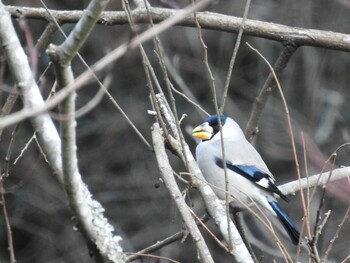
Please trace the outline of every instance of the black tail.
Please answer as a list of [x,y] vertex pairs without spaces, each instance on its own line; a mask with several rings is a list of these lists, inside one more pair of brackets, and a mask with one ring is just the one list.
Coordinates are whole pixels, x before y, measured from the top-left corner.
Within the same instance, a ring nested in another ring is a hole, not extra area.
[[292,220],[288,217],[288,216],[282,209],[277,202],[278,201],[270,201],[269,203],[272,208],[275,212],[280,220],[283,226],[289,235],[294,245],[296,245],[299,243],[300,235],[300,234]]

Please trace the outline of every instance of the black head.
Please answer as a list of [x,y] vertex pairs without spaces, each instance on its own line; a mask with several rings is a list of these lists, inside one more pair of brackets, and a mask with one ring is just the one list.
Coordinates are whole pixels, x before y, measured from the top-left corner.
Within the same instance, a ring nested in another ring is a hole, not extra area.
[[193,132],[192,130],[192,135],[197,138],[201,139],[203,141],[211,140],[219,131],[220,130],[219,119],[220,121],[222,126],[225,125],[227,118],[225,115],[220,115],[220,117],[217,116],[219,115],[214,115],[204,120],[204,122],[200,125],[194,128]]
[[219,133],[220,128],[219,124],[219,120],[220,118],[221,126],[224,126],[225,123],[227,118],[225,115],[221,114],[218,118],[218,115],[213,115],[205,119],[205,122],[208,122],[209,124],[213,129],[213,137],[218,131]]

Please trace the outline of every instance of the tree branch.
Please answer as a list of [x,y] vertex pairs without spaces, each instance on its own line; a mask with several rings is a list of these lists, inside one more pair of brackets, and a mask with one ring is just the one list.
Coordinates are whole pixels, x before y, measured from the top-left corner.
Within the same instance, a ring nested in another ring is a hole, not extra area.
[[152,134],[153,146],[159,168],[163,179],[165,184],[169,191],[181,215],[190,234],[191,235],[199,253],[201,262],[214,262],[207,246],[196,224],[180,191],[177,185],[173,175],[173,171],[171,167],[167,156],[165,151],[164,140],[161,130],[158,123],[155,123],[152,127]]
[[287,65],[290,59],[297,49],[297,46],[288,44],[284,48],[279,56],[276,61],[272,72],[271,70],[269,74],[260,93],[256,99],[251,112],[250,118],[249,118],[245,132],[247,139],[251,141],[256,133],[258,132],[258,126],[261,115],[270,95],[277,87],[277,83],[273,73],[274,72],[278,79],[284,69]]
[[[350,51],[350,35],[328,31],[301,28],[249,19],[245,21],[244,34],[252,36],[259,37],[276,41],[283,43],[293,42],[297,46],[310,46],[345,51]],[[209,29],[234,33],[238,33],[242,23],[242,18],[210,12],[197,12],[197,19],[203,29]],[[149,7],[149,14],[145,8],[136,8],[132,13],[136,23],[149,23],[149,15],[150,15],[154,23],[159,23],[182,11],[164,8]],[[7,10],[11,13],[12,16],[17,18],[22,17],[30,19],[37,19],[50,21],[52,20],[44,8],[33,8],[13,6],[6,6]],[[109,25],[123,25],[128,23],[126,14],[122,11],[108,11],[102,13],[98,23]],[[63,23],[76,23],[85,11],[64,11],[50,10],[53,16]],[[193,19],[193,16],[189,14],[175,24],[190,27],[196,27],[196,23]]]
[[[135,48],[141,43],[150,39],[157,34],[166,30],[190,14],[202,8],[211,1],[209,0],[202,0],[195,5],[191,5],[184,9],[177,12],[174,16],[170,17],[161,23],[142,33],[128,42],[119,46],[95,63],[92,67],[84,71],[80,76],[76,78],[75,82],[56,93],[55,97],[54,97],[44,104],[37,105],[36,107],[27,107],[8,116],[1,118],[0,125],[0,129],[7,127],[28,118],[44,113],[48,110],[51,109],[66,98],[72,91],[80,89],[89,80],[97,73],[113,62],[120,58],[128,51]],[[15,31],[13,31],[14,35]],[[23,54],[25,56],[24,51]]]
[[[39,89],[34,80],[31,69],[28,63],[28,59],[17,37],[17,35],[13,27],[11,19],[2,2],[0,2],[0,43],[11,72],[15,80],[22,98],[25,110],[30,111],[44,106],[45,104]],[[46,153],[53,172],[61,183],[63,184],[61,156],[61,142],[56,129],[49,115],[47,114],[42,114],[32,118],[31,120],[32,125],[38,133],[38,139]],[[1,119],[7,118],[13,114],[3,118]]]
[[[102,213],[104,209],[99,203],[91,198],[91,194],[82,180],[78,166],[78,159],[76,151],[76,138],[75,103],[76,93],[74,90],[62,103],[60,109],[60,113],[69,117],[61,121],[62,151],[62,161],[63,167],[64,187],[67,194],[70,205],[75,214],[81,230],[88,242],[93,242],[99,250],[97,252],[99,257],[106,258],[114,262],[123,262],[127,259],[119,243],[122,237],[113,235],[114,229],[109,223]],[[110,0],[92,0],[85,11],[83,15],[65,41],[59,46],[50,45],[48,52],[55,67],[56,77],[59,89],[70,85],[74,82],[74,78],[72,70],[70,66],[72,59],[77,55],[78,51],[85,41],[93,28],[98,18]],[[97,214],[92,204],[100,209]]]
[[48,23],[45,29],[38,40],[35,46],[36,51],[39,57],[44,51],[45,51],[53,35],[57,30],[58,28],[55,23],[51,22],[49,23]]
[[350,167],[342,167],[344,168],[339,168],[331,171],[322,173],[323,174],[318,174],[311,176],[307,178],[303,178],[300,180],[300,184],[299,184],[299,180],[297,180],[278,186],[282,193],[286,195],[293,194],[301,190],[300,185],[302,189],[305,189],[317,186],[321,186],[325,185],[329,182],[330,182],[346,178],[350,178]]
[[[108,223],[103,214],[104,210],[100,203],[92,199],[91,194],[81,180],[80,175],[76,167],[76,158],[64,160],[66,164],[70,162],[63,173],[62,167],[61,142],[60,138],[50,116],[46,113],[31,117],[31,122],[34,129],[37,133],[38,140],[44,152],[55,175],[64,187],[67,180],[63,175],[69,173],[74,173],[74,178],[70,178],[74,181],[74,188],[66,192],[74,192],[79,195],[72,207],[78,207],[79,211],[78,217],[84,221],[79,220],[80,226],[84,228],[84,232],[88,234],[90,240],[94,242],[101,252],[104,255],[114,262],[124,262],[125,258],[120,245],[121,237],[113,235],[114,228]],[[25,54],[21,46],[14,29],[9,14],[4,10],[4,6],[0,1],[0,41],[10,69],[16,81],[24,102],[24,106],[26,110],[36,108],[45,107],[45,103],[35,82]],[[69,154],[75,150],[71,144],[67,149],[67,159]],[[74,136],[67,134],[65,139],[73,142]]]
[[148,254],[157,250],[182,238],[186,235],[185,230],[182,230],[160,241],[158,241],[154,244],[135,253],[131,253],[133,254],[129,256],[128,257],[126,262],[131,262],[139,258],[144,254]]
[[15,263],[16,261],[14,249],[13,239],[13,235],[9,218],[7,208],[5,197],[4,181],[4,177],[1,173],[0,176],[0,204],[2,208],[2,213],[5,227],[6,231],[7,241],[8,246],[7,249],[9,250],[10,260],[11,263]]
[[65,65],[70,64],[71,60],[74,58],[94,27],[104,9],[109,2],[109,0],[92,0],[89,5],[87,9],[83,11],[83,14],[74,28],[65,41],[57,48],[56,52],[60,59],[60,64]]

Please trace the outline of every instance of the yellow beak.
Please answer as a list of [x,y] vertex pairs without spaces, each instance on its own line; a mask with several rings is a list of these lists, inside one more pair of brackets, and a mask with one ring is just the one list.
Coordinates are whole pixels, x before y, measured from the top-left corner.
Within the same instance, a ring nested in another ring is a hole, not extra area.
[[193,136],[200,139],[204,140],[208,140],[212,137],[213,133],[213,128],[208,124],[210,123],[206,122],[202,124],[193,129],[192,133],[192,137]]

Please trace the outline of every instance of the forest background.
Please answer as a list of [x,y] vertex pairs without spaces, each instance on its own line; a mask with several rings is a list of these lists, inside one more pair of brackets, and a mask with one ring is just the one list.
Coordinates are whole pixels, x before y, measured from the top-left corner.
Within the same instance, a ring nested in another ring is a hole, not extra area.
[[[174,96],[177,114],[185,140],[193,154],[196,144],[189,132],[208,115],[216,113],[212,90],[214,86],[219,103],[225,92],[225,85],[237,37],[240,41],[232,71],[224,110],[225,114],[232,117],[245,129],[251,120],[257,98],[272,71],[266,63],[249,45],[255,48],[273,65],[281,59],[284,64],[277,73],[289,110],[301,177],[349,166],[349,147],[343,143],[350,142],[350,88],[350,40],[350,2],[346,0],[330,1],[271,1],[254,1],[250,4],[245,27],[215,24],[211,19],[204,23],[184,22],[168,27],[157,35],[160,45],[149,39],[141,43],[170,105]],[[96,75],[109,91],[110,96],[103,96],[96,81],[89,81],[77,92],[76,107],[78,111],[76,134],[78,166],[84,182],[96,200],[104,207],[106,217],[123,239],[122,250],[134,253],[182,230],[183,221],[169,192],[164,185],[154,153],[149,147],[152,143],[151,125],[157,120],[149,111],[154,111],[150,90],[149,78],[145,72],[142,50],[134,45]],[[15,258],[20,262],[94,262],[84,238],[76,229],[77,224],[67,199],[67,195],[45,160],[43,153],[34,141],[29,142],[34,130],[30,121],[25,120],[19,124],[5,127],[1,136],[0,158],[7,212],[12,232]],[[33,74],[45,99],[51,94],[56,78],[53,66],[48,68],[51,59],[45,51],[50,43],[60,45],[75,26],[80,14],[71,11],[86,9],[90,1],[44,1],[53,14],[48,14],[41,1],[3,1],[11,15],[20,42],[28,56]],[[270,83],[273,87],[266,103],[259,113],[258,131],[253,141],[280,185],[297,180],[297,170],[285,108],[277,87]],[[350,257],[348,233],[350,226],[346,220],[338,234],[338,227],[349,213],[350,188],[347,178],[329,184],[326,190],[319,187],[310,205],[311,231],[318,216],[325,223],[316,245],[321,258],[326,253],[330,262],[340,262]],[[94,28],[78,52],[84,61],[75,56],[71,64],[74,76],[78,76],[97,61],[122,45],[133,44],[136,37],[149,29],[149,17],[134,13],[133,17],[135,25],[131,27],[126,18],[118,18],[118,14],[127,13],[120,1],[111,0],[105,10],[117,13],[106,14]],[[249,226],[248,237],[258,258],[263,257],[262,262],[271,262],[273,257],[278,261],[285,256],[264,237],[265,230],[250,221],[249,212],[244,212],[244,220]],[[181,262],[196,262],[197,251],[190,237],[157,250],[152,254]],[[199,9],[198,18],[207,11],[241,19],[247,6],[245,1],[213,1]],[[149,1],[155,25],[167,18],[167,10],[178,11],[196,4],[189,1]],[[1,108],[4,116],[4,106],[14,92],[16,80],[2,53],[1,60]],[[282,205],[301,228],[304,212],[301,195],[298,190],[290,203]],[[199,217],[206,212],[197,191],[178,179],[181,190],[188,190],[186,200]],[[216,262],[225,262],[231,258],[206,231],[201,230]],[[9,261],[6,221],[1,221],[1,262]],[[177,157],[168,152],[172,169],[178,173],[187,172],[183,162]],[[40,42],[43,32],[48,32],[48,23],[54,16],[63,32],[53,25],[47,42]],[[57,128],[66,118],[55,108],[49,113]],[[164,66],[174,89],[185,94],[187,98],[175,91],[169,96]],[[25,104],[18,98],[13,105],[12,112],[19,111]],[[209,219],[209,227],[221,240],[221,233]],[[129,8],[137,10],[144,1],[131,1]],[[144,257],[142,262],[164,262],[159,259]],[[41,12],[29,14],[25,7],[31,7]],[[335,244],[330,248],[330,241],[339,234]],[[143,138],[130,125],[131,120]],[[258,130],[252,129],[248,134],[253,135]],[[303,256],[308,257],[307,247]],[[54,10],[67,12],[56,14]]]

